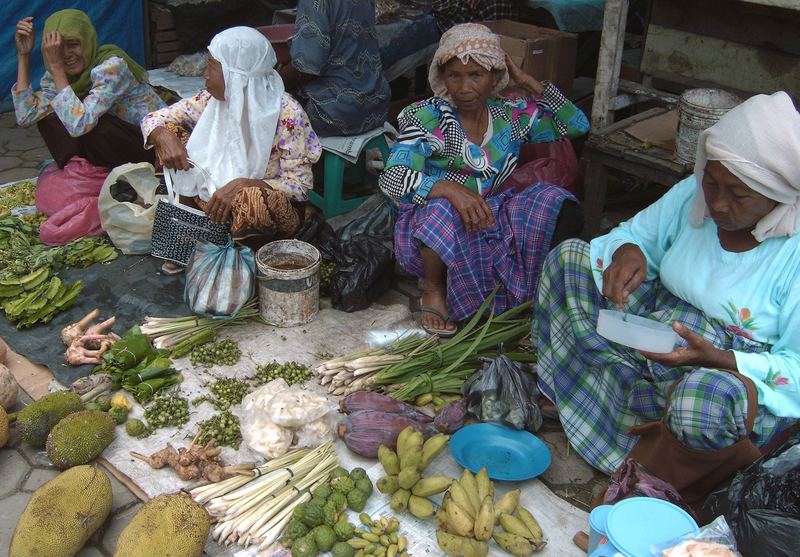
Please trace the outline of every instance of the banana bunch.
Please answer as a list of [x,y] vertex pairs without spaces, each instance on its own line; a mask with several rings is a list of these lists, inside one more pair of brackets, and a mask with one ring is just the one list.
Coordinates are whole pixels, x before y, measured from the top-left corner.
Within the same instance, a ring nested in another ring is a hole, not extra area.
[[419,407],[428,405],[432,403],[434,411],[438,414],[444,406],[452,402],[461,398],[461,395],[443,395],[442,393],[434,392],[429,392],[417,396],[414,402],[414,405]]
[[41,267],[23,276],[5,280],[0,280],[0,303],[7,318],[12,321],[16,321],[17,328],[24,328],[39,322],[49,322],[56,313],[66,309],[72,305],[83,286],[81,280],[67,286],[58,276],[51,276],[51,267]]
[[390,505],[393,511],[399,514],[407,510],[417,518],[424,519],[432,517],[434,513],[434,505],[427,497],[446,491],[454,480],[444,476],[433,476],[424,478],[422,474],[435,457],[443,451],[450,439],[449,435],[437,434],[424,441],[422,433],[408,427],[401,431],[397,439],[397,452],[383,445],[379,446],[378,457],[387,475],[379,479],[376,484],[380,492],[391,496]]
[[361,513],[359,520],[365,528],[356,528],[354,537],[346,542],[352,547],[357,550],[354,557],[366,557],[370,556],[381,557],[409,557],[407,536],[399,535],[399,521],[395,516],[388,520],[385,516],[374,520],[365,513]]
[[[448,555],[455,557],[485,557],[488,553],[488,542],[493,537],[500,547],[516,557],[525,557],[543,548],[542,531],[531,513],[519,506],[520,490],[512,490],[494,503],[494,487],[484,467],[474,475],[466,468],[460,479],[451,485],[443,500],[442,506],[436,514],[437,520],[437,541],[441,549]],[[494,532],[495,527],[499,522],[504,532]]]

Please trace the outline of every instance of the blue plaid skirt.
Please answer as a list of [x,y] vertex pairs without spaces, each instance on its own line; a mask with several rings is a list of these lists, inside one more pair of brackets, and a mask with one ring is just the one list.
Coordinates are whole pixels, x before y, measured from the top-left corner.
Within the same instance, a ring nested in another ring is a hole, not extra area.
[[[723,448],[737,441],[746,433],[747,393],[744,384],[732,374],[703,368],[669,368],[645,358],[639,352],[609,341],[595,331],[599,309],[614,309],[597,289],[590,266],[588,244],[579,240],[568,240],[552,251],[545,262],[535,304],[532,334],[538,357],[539,385],[543,393],[557,405],[564,430],[572,445],[587,462],[609,474],[620,465],[639,437],[627,434],[632,426],[662,418],[665,411],[667,389],[679,378],[684,378],[670,397],[666,423],[681,442],[692,448],[703,450]],[[768,346],[735,334],[723,324],[709,319],[698,309],[671,294],[658,280],[642,284],[631,296],[626,311],[668,323],[679,321],[711,342],[719,349],[758,352],[768,350]],[[779,418],[760,407],[750,439],[761,447],[794,423],[795,419]]]
[[451,317],[458,320],[466,319],[473,315],[497,284],[503,285],[494,299],[494,311],[500,312],[528,301],[533,297],[563,201],[574,197],[560,187],[544,184],[532,185],[518,194],[510,189],[486,200],[495,217],[496,224],[484,231],[476,233],[466,233],[459,213],[448,200],[434,198],[421,206],[407,204],[401,206],[395,228],[395,257],[406,271],[419,277],[425,277],[419,248],[424,245],[436,252],[447,267],[447,301]]

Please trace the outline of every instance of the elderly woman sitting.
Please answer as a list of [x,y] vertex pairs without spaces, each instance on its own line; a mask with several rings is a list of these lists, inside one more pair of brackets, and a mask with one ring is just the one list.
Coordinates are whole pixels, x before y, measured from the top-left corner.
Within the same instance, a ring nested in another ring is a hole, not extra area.
[[[700,136],[694,175],[675,185],[663,198],[604,236],[589,243],[573,240],[561,244],[546,259],[538,292],[533,331],[538,349],[540,388],[557,405],[560,419],[571,443],[590,464],[608,473],[618,467],[638,440],[628,432],[632,426],[661,418],[667,406],[667,427],[683,446],[704,451],[728,448],[745,436],[748,401],[745,380],[753,381],[758,395],[758,411],[750,440],[760,447],[800,417],[800,238],[797,234],[800,191],[800,117],[788,95],[781,93],[755,96],[729,112]],[[595,332],[599,309],[615,308],[668,323],[683,340],[682,346],[667,354],[643,353],[612,343]],[[670,396],[667,388],[680,379]],[[721,370],[739,371],[739,376]]]
[[[564,200],[574,200],[564,189],[540,183],[519,193],[512,189],[504,191],[503,182],[514,171],[523,142],[548,142],[585,133],[589,126],[587,118],[552,85],[522,73],[504,53],[496,36],[482,24],[461,24],[444,33],[430,69],[429,81],[436,96],[407,107],[399,117],[401,134],[388,159],[379,182],[384,192],[399,202],[399,215],[395,230],[395,256],[404,269],[425,279],[422,307],[422,324],[427,330],[448,337],[457,329],[452,319],[461,320],[473,315],[496,285],[503,285],[493,303],[497,312],[532,299],[542,262],[550,247]],[[504,98],[498,95],[511,81],[529,96]]]
[[[205,89],[196,96],[150,114],[142,121],[142,131],[148,146],[153,146],[164,167],[183,171],[176,174],[175,186],[179,194],[193,199],[214,223],[231,222],[234,236],[288,236],[294,233],[302,216],[296,203],[307,201],[307,191],[313,187],[312,166],[321,156],[321,147],[304,111],[297,101],[285,93],[282,81],[274,68],[276,56],[268,40],[253,28],[237,27],[219,33],[210,42]],[[165,271],[175,270],[168,266]]]

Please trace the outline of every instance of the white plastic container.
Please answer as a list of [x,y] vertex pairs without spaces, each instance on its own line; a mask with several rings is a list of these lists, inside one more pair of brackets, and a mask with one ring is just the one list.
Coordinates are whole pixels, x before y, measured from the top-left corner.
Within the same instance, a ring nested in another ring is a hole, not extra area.
[[622,312],[610,310],[600,310],[596,330],[600,335],[609,340],[637,350],[641,350],[656,353],[667,353],[672,351],[679,338],[670,325],[654,320]]

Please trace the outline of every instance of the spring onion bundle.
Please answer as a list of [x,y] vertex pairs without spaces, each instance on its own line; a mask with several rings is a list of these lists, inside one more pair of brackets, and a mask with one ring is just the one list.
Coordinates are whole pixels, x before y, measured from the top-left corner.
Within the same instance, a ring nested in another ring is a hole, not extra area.
[[214,338],[214,332],[222,327],[238,325],[242,325],[251,320],[261,322],[257,297],[253,298],[244,306],[235,317],[228,319],[214,319],[196,316],[176,317],[145,317],[145,323],[140,327],[142,332],[149,337],[155,347],[160,349],[173,348],[176,352],[173,357],[180,357],[190,352],[192,348],[208,342]]

